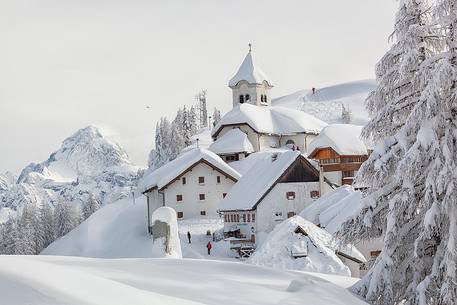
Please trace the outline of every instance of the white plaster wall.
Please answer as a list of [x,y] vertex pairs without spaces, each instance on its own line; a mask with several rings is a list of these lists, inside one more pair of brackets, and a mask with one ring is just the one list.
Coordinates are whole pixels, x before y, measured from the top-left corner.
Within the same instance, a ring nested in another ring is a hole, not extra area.
[[259,136],[259,150],[264,150],[269,149],[273,147],[279,148],[280,146],[279,140],[279,136],[271,135],[267,135],[263,134]]
[[344,264],[348,267],[351,273],[351,276],[354,277],[360,278],[360,267],[359,263],[357,263],[342,256],[338,255],[337,255],[343,263]]
[[[165,206],[168,206],[176,210],[176,212],[183,212],[184,216],[182,219],[188,219],[192,218],[203,219],[211,219],[220,218],[217,212],[220,203],[223,197],[223,193],[228,193],[234,183],[233,181],[204,163],[200,163],[190,171],[186,173],[183,177],[186,177],[186,184],[182,185],[182,177],[178,180],[174,182],[163,191],[165,198]],[[205,177],[205,184],[199,184],[198,180],[199,175]],[[199,200],[199,193],[205,194],[207,198],[203,201]],[[183,196],[183,201],[177,203],[176,196],[179,194]],[[217,176],[221,176],[221,183],[217,183]],[[201,216],[200,211],[206,211],[206,216]],[[157,208],[161,203],[151,205]]]
[[[264,81],[264,84],[250,84],[245,81],[240,81],[237,86],[232,88],[233,107],[239,106],[239,96],[241,95],[245,96],[246,94],[250,94],[250,99],[249,103],[258,106],[271,105],[270,90],[271,89]],[[267,96],[267,103],[261,103],[261,95],[264,94]]]
[[[256,234],[263,232],[268,233],[272,231],[276,225],[287,218],[287,212],[293,212],[298,215],[307,205],[316,200],[310,197],[310,192],[314,190],[319,191],[319,182],[301,182],[299,183],[278,183],[262,201],[257,207],[257,216],[256,223],[257,221]],[[286,192],[291,191],[295,192],[295,200],[288,200],[286,197]],[[275,212],[282,212],[282,217],[276,217]]]
[[[371,257],[370,252],[374,251],[378,251],[382,249],[384,243],[382,238],[381,237],[379,238],[375,238],[371,240],[365,241],[355,244],[356,248],[364,255],[367,260],[367,261],[374,260],[377,258],[375,257]],[[364,276],[366,274],[367,270],[360,270],[360,276]]]

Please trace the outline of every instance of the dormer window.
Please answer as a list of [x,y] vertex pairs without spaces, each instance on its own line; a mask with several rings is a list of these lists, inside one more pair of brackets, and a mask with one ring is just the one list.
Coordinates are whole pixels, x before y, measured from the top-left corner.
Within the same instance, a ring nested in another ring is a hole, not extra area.
[[242,104],[245,102],[244,97],[245,96],[241,95],[239,97],[239,103]]

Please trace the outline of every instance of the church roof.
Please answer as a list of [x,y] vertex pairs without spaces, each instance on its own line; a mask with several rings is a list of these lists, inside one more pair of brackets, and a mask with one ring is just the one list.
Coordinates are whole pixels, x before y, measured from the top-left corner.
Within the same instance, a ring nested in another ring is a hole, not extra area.
[[244,59],[236,74],[232,77],[228,83],[229,87],[233,87],[237,85],[241,81],[246,81],[250,84],[262,84],[265,80],[269,86],[273,86],[271,81],[261,69],[255,66],[253,60],[251,51],[250,50]]
[[307,133],[318,134],[328,124],[315,117],[302,111],[283,107],[276,107],[258,106],[245,103],[237,106],[224,115],[212,131],[212,136],[215,137],[224,126],[242,124],[246,124],[259,133],[282,135],[301,133]]
[[331,148],[340,155],[368,155],[367,146],[361,138],[361,133],[363,126],[348,124],[331,124],[324,128],[321,132],[310,144],[308,150],[310,154],[309,157],[314,157],[314,154],[320,149],[327,148]]
[[210,145],[209,150],[210,150],[219,155],[243,152],[249,153],[254,152],[254,149],[246,134],[238,128],[235,128],[230,130],[225,134]]

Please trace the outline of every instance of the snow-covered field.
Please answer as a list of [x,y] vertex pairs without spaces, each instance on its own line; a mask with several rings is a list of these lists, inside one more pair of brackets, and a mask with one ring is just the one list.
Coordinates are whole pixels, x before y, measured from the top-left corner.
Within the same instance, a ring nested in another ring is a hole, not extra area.
[[99,305],[154,304],[160,305],[215,304],[221,305],[252,304],[299,304],[332,305],[348,304],[355,305],[367,304],[358,299],[345,289],[355,282],[351,278],[299,272],[281,271],[234,262],[185,259],[98,259],[52,256],[0,256],[0,304],[14,305],[35,304],[58,305],[84,305],[95,304]]

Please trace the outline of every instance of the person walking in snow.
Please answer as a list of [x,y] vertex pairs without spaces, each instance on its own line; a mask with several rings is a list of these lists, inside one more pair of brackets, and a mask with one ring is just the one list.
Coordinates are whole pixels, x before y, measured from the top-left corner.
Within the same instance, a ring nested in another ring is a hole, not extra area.
[[187,235],[189,244],[191,244],[191,234],[188,230]]
[[207,243],[207,247],[206,245],[208,252],[208,254],[209,256],[211,251],[212,245],[210,241]]

